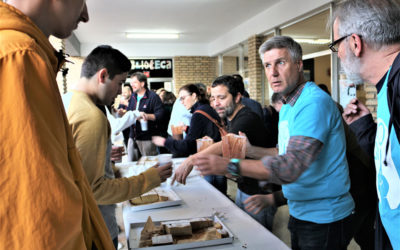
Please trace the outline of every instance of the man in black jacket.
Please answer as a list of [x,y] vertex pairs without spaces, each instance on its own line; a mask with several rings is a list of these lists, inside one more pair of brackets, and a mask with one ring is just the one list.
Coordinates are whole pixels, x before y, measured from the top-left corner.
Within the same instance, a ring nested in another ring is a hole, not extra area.
[[[151,137],[155,135],[159,135],[159,131],[157,127],[157,122],[161,121],[163,117],[164,111],[160,97],[154,92],[148,89],[147,82],[147,78],[142,72],[133,72],[131,71],[129,75],[133,93],[128,109],[138,110],[143,118],[137,120],[136,124],[131,127],[128,144],[128,156],[133,149],[134,141],[135,139],[141,155],[146,156],[157,155],[157,151],[156,146],[151,142]],[[147,128],[143,127],[147,122]]]
[[376,169],[376,182],[379,200],[379,214],[377,218],[376,237],[376,249],[400,249],[400,131],[399,120],[400,100],[399,96],[400,66],[400,31],[399,27],[400,11],[400,2],[395,0],[351,0],[344,3],[336,10],[333,20],[334,42],[329,46],[333,52],[337,52],[348,79],[356,84],[366,82],[375,84],[378,92],[377,127],[368,109],[356,99],[352,100],[345,109],[343,117],[356,134],[360,143],[369,154],[374,154]]
[[[223,75],[214,80],[211,90],[211,94],[214,104],[214,108],[222,119],[226,120],[227,129],[228,133],[239,134],[239,132],[245,133],[251,144],[263,147],[275,147],[277,142],[270,139],[269,133],[265,128],[261,118],[249,108],[243,105],[241,101],[242,96],[240,92],[241,87],[240,83],[233,76]],[[260,223],[270,230],[272,230],[273,219],[276,211],[276,207],[272,207],[264,208],[261,212],[256,214],[245,210],[243,201],[252,195],[256,194],[265,193],[265,191],[259,187],[259,182],[252,178],[242,177],[237,179],[238,184],[238,188],[236,196],[236,204]],[[208,154],[222,155],[222,142],[219,142],[188,158],[175,172],[174,179],[181,183],[185,183],[186,178],[193,166],[191,162],[197,155]],[[267,192],[275,191],[281,187],[277,185],[270,185]]]

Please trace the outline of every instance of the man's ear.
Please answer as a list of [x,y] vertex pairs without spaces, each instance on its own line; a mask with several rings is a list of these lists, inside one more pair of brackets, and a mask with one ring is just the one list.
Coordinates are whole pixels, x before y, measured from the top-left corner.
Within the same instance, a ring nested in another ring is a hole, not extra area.
[[103,69],[100,69],[97,75],[98,79],[98,82],[101,83],[105,83],[107,78],[108,78],[108,72],[106,68],[101,68]]
[[352,34],[350,40],[349,39],[349,44],[350,48],[356,57],[360,57],[363,49],[363,44],[362,40],[360,36],[356,34]]
[[298,62],[298,72],[302,72],[303,70],[303,62],[304,61],[300,60]]
[[238,104],[241,100],[242,96],[241,92],[240,94],[239,92],[235,98],[235,104]]

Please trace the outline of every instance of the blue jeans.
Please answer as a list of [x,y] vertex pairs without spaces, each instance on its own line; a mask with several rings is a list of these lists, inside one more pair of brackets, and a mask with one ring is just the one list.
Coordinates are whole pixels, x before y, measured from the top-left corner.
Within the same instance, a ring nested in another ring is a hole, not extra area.
[[346,250],[348,245],[350,242],[353,235],[352,231],[352,220],[354,215],[352,214],[347,217],[341,220],[335,222],[323,224],[319,224],[311,222],[300,220],[290,216],[288,228],[291,233],[291,242],[293,250],[300,250],[304,249],[311,250]]
[[239,189],[238,188],[236,196],[236,200],[235,202],[237,206],[243,210],[253,218],[256,220],[270,231],[272,231],[273,223],[274,216],[277,210],[278,209],[274,206],[267,207],[262,210],[257,214],[252,213],[246,210],[243,202],[248,198],[251,196],[243,192]]
[[222,193],[225,195],[226,195],[227,191],[227,180],[225,176],[213,175],[207,175],[209,176],[204,176],[204,179],[211,184]]

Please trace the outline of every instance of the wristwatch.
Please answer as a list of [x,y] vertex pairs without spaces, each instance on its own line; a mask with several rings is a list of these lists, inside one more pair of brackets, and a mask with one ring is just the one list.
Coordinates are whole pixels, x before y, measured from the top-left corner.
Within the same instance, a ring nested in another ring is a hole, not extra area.
[[240,175],[240,159],[232,158],[228,164],[227,169],[230,174],[235,177],[239,177]]

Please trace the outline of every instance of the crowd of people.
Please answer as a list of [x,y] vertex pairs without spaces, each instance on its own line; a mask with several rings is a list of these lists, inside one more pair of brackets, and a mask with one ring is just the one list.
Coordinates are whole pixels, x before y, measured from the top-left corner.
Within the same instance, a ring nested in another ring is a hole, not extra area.
[[[355,98],[342,110],[327,91],[303,77],[302,47],[289,36],[273,36],[260,46],[259,53],[268,82],[274,92],[269,106],[263,107],[249,97],[240,75],[222,75],[209,84],[195,83],[181,86],[177,96],[163,88],[156,92],[149,89],[146,75],[132,70],[130,60],[117,49],[107,45],[98,46],[84,59],[79,80],[66,95],[60,96],[56,81],[56,73],[65,61],[64,54],[55,51],[47,39],[51,34],[59,38],[67,38],[80,22],[88,22],[89,16],[85,1],[10,0],[0,3],[0,94],[3,105],[0,111],[1,132],[0,162],[1,176],[0,235],[1,249],[116,249],[118,243],[115,204],[138,196],[158,186],[173,174],[173,181],[184,183],[195,165],[207,181],[226,195],[228,178],[237,182],[236,204],[270,231],[277,207],[287,204],[289,208],[289,227],[292,249],[346,249],[352,237],[364,249],[400,249],[400,126],[399,119],[400,25],[400,3],[396,0],[346,0],[332,14],[333,42],[328,46],[339,58],[349,81],[355,84],[367,82],[376,85],[378,106],[376,123],[367,107]],[[116,140],[122,140],[125,145],[129,161],[170,151],[175,157],[188,157],[172,174],[172,164],[156,165],[139,175],[127,178],[116,178],[112,163],[121,160],[123,150]],[[243,157],[226,157],[224,139],[233,135],[246,139],[246,150]],[[201,151],[197,150],[196,139],[211,139],[213,144]],[[184,132],[179,138],[172,129],[172,125],[182,127]],[[16,99],[21,100],[18,112],[11,109]]]

